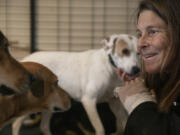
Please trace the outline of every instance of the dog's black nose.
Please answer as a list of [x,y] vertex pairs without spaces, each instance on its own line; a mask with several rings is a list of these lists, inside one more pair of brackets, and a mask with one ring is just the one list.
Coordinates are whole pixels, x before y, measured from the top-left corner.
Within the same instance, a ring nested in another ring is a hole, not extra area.
[[61,108],[57,107],[53,107],[53,111],[57,112],[61,112],[63,110]]
[[135,65],[132,69],[131,76],[133,76],[139,73],[140,72],[140,68],[136,66]]

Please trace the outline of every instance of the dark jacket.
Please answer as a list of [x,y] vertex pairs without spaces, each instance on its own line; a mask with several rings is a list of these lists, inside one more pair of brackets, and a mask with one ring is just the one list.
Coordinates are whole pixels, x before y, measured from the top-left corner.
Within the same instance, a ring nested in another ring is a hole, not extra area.
[[173,105],[170,112],[168,113],[159,113],[157,110],[157,104],[152,102],[147,102],[143,103],[136,107],[130,115],[128,119],[124,133],[124,135],[180,135],[180,96]]

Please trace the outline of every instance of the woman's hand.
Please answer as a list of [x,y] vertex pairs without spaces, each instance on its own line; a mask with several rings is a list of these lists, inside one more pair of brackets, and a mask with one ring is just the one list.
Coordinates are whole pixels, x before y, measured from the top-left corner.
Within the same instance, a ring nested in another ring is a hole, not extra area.
[[149,91],[148,90],[145,86],[144,84],[144,80],[142,78],[138,77],[134,79],[135,80],[126,81],[124,86],[120,87],[117,87],[115,90],[115,95],[119,97],[121,101],[122,102],[124,103],[127,97],[134,95],[138,93],[145,92]]
[[126,109],[129,114],[140,104],[144,102],[150,101],[155,102],[156,102],[155,96],[145,87],[144,80],[142,78],[138,77],[136,79],[128,81],[126,81],[124,86],[120,87],[117,87],[114,92],[115,92],[116,97],[119,97],[120,100]]

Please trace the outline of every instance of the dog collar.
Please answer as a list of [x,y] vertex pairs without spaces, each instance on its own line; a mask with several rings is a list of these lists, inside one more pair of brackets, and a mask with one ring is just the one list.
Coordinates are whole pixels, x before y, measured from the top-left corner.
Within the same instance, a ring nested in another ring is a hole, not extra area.
[[117,67],[114,62],[110,54],[108,54],[109,60],[112,66],[114,66],[116,69]]

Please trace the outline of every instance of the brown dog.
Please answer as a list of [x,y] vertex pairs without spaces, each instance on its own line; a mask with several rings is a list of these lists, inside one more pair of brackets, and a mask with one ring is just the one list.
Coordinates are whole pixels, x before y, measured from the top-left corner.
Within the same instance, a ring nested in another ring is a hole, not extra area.
[[0,30],[0,85],[5,85],[11,88],[16,92],[18,93],[22,93],[29,89],[31,84],[33,80],[33,76],[18,62],[11,56],[8,49],[9,43],[7,39]]
[[30,72],[35,75],[35,80],[32,85],[31,87],[31,91],[32,91],[37,95],[40,97],[35,97],[30,91],[20,95],[6,96],[2,96],[0,99],[0,127],[4,126],[5,125],[10,122],[13,118],[19,117],[19,116],[32,113],[39,112],[46,110],[56,111],[56,110],[60,111],[64,111],[68,109],[69,109],[71,104],[69,95],[62,89],[57,85],[58,80],[56,76],[48,69],[40,64],[39,64],[32,62],[23,62],[22,65]]

